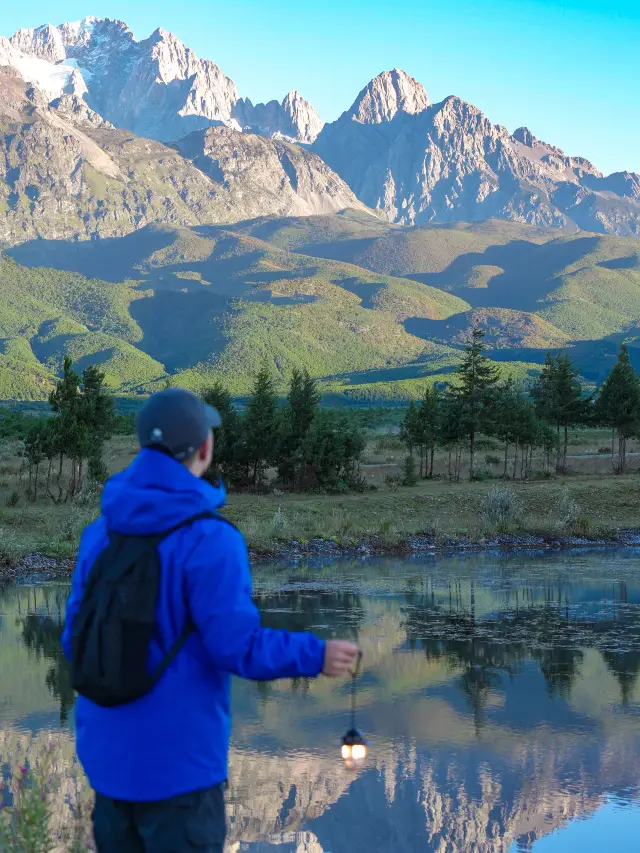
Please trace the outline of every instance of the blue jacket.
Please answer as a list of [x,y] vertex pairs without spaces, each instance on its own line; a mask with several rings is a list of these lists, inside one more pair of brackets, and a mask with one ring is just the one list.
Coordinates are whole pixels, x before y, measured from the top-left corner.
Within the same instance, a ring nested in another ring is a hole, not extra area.
[[[263,629],[252,596],[247,550],[242,535],[224,520],[204,519],[173,533],[159,545],[163,579],[157,608],[159,642],[151,649],[149,665],[154,668],[179,635],[189,612],[197,628],[152,692],[130,704],[110,709],[100,707],[80,696],[76,708],[77,752],[93,788],[107,797],[131,801],[153,801],[212,786],[226,780],[230,725],[230,675],[259,680],[318,675],[323,667],[324,643],[313,635]],[[84,531],[67,608],[63,646],[69,658],[71,623],[79,605],[87,575],[98,554],[107,546],[107,529],[127,534],[152,534],[171,528],[179,521],[224,504],[225,492],[193,476],[185,466],[160,452],[146,449],[122,472],[111,478],[104,489],[101,516]]]

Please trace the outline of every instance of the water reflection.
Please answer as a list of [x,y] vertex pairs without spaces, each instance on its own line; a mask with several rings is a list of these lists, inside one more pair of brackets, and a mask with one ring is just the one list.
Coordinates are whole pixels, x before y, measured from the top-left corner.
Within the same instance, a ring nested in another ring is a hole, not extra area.
[[[257,600],[267,625],[359,638],[365,650],[365,668],[359,689],[359,722],[373,742],[369,766],[355,777],[343,769],[337,744],[348,720],[349,685],[303,680],[257,685],[238,681],[234,687],[235,728],[231,762],[230,851],[320,853],[398,851],[481,853],[578,850],[573,820],[590,818],[595,835],[614,819],[610,803],[625,804],[624,824],[640,832],[637,783],[640,748],[637,723],[640,712],[640,556],[629,552],[618,554],[428,560],[408,564],[396,561],[323,567],[264,567],[256,573]],[[0,659],[3,675],[0,695],[0,765],[8,733],[31,730],[36,738],[54,724],[52,707],[67,749],[71,737],[64,729],[73,699],[59,645],[65,589],[47,586],[39,591],[13,588],[0,593]],[[632,835],[615,845],[620,853],[637,849]]]

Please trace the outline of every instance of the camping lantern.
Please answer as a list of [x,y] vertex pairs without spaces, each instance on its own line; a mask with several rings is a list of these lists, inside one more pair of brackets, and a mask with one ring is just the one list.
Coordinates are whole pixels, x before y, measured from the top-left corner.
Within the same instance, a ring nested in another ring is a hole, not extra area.
[[354,770],[363,764],[367,756],[367,746],[365,741],[357,729],[352,728],[343,736],[342,743],[341,753],[347,769]]
[[348,770],[355,770],[364,764],[367,754],[367,746],[366,742],[356,726],[355,715],[356,717],[356,679],[359,673],[362,657],[362,652],[359,652],[358,659],[355,667],[351,674],[351,726],[342,739],[341,754],[343,759]]

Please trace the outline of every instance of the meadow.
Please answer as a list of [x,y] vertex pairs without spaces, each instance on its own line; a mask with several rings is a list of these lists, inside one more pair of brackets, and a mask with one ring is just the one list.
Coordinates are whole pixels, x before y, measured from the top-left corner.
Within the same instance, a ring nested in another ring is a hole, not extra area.
[[[545,472],[543,455],[534,455],[533,475],[525,480],[502,481],[503,463],[498,443],[489,437],[480,439],[478,481],[466,482],[464,466],[460,483],[447,480],[447,453],[437,450],[432,480],[421,480],[414,486],[401,485],[405,451],[394,423],[370,428],[360,468],[364,490],[340,494],[286,492],[272,486],[265,493],[230,492],[224,515],[241,529],[256,556],[277,553],[295,543],[299,550],[335,545],[350,549],[366,544],[380,550],[409,549],[411,536],[431,537],[438,548],[458,543],[481,544],[497,534],[536,535],[552,541],[578,535],[587,539],[614,538],[620,530],[637,529],[640,497],[640,457],[630,456],[627,474],[614,476],[610,430],[579,428],[570,433],[569,470],[564,477]],[[55,505],[43,494],[32,504],[24,497],[24,476],[18,442],[5,440],[0,446],[0,560],[6,567],[34,553],[60,559],[73,558],[82,530],[98,513],[99,492],[90,488],[67,503]],[[106,444],[105,459],[110,474],[122,469],[134,458],[137,448],[134,436],[115,436]],[[492,522],[486,506],[496,488],[507,489],[519,510],[499,523]],[[630,443],[629,454],[640,452],[640,441]]]

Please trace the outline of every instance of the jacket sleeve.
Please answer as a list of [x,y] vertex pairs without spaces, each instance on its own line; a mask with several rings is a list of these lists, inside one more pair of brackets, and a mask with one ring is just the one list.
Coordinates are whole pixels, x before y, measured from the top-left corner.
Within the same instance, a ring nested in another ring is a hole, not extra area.
[[187,595],[192,616],[210,658],[216,667],[247,679],[264,680],[301,676],[317,676],[323,669],[325,642],[310,633],[295,633],[261,628],[260,615],[252,600],[251,581],[247,550],[242,535],[229,524],[217,521],[208,523],[218,525],[214,535],[203,537],[190,556],[186,569]]

